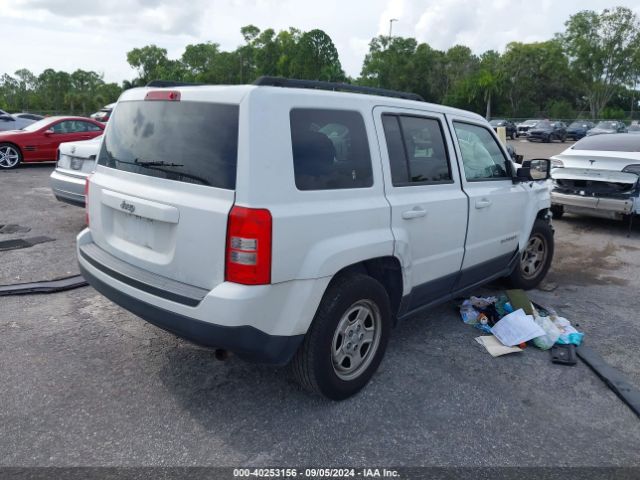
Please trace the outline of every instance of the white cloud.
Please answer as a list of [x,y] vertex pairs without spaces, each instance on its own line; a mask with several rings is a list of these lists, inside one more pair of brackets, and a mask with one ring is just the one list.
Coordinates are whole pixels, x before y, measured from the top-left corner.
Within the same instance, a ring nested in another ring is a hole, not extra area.
[[[103,72],[107,81],[118,81],[133,78],[135,74],[126,62],[126,51],[152,43],[167,49],[172,58],[178,57],[187,44],[210,41],[219,43],[223,49],[235,49],[242,41],[239,28],[248,24],[279,30],[295,27],[304,30],[319,28],[325,30],[335,42],[344,70],[353,77],[358,75],[371,38],[378,35],[387,35],[391,17],[399,20],[393,24],[393,36],[412,36],[439,49],[447,49],[457,43],[468,45],[476,54],[491,49],[501,50],[511,41],[538,41],[547,39],[563,29],[563,24],[570,15],[582,9],[600,9],[611,7],[611,0],[583,0],[579,2],[561,2],[554,0],[327,0],[321,2],[306,0],[192,0],[180,3],[168,0],[112,0],[104,2],[88,2],[84,0],[0,0],[0,22],[3,26],[3,42],[0,67],[0,73],[11,73],[24,66],[37,73],[48,67],[70,71],[80,68]],[[627,5],[640,13],[637,0],[616,0],[615,4]]]

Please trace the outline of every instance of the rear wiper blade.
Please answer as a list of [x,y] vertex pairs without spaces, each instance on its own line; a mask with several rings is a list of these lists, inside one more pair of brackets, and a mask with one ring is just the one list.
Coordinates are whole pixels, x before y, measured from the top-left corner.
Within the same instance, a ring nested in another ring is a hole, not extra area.
[[184,166],[184,164],[180,164],[168,162],[160,161],[140,161],[137,157],[134,161],[135,164],[142,166],[154,166],[175,167],[180,167]]

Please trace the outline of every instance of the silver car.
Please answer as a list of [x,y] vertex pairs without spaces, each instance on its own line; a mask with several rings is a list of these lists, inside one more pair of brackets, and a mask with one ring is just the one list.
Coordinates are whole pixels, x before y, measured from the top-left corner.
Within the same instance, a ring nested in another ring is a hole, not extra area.
[[19,117],[12,115],[7,112],[0,110],[0,131],[19,130],[35,122],[35,120]]
[[57,164],[55,169],[50,178],[51,187],[56,198],[60,201],[74,205],[84,207],[85,205],[85,187],[86,179],[95,169],[96,159],[103,137],[99,136],[90,140],[62,143],[59,147]]

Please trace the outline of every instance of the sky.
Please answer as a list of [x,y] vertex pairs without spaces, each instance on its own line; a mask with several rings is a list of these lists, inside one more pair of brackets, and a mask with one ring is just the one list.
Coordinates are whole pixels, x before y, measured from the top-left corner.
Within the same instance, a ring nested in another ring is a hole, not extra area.
[[135,71],[126,63],[126,51],[153,43],[167,49],[170,58],[179,58],[188,43],[216,42],[225,50],[233,50],[243,42],[240,32],[242,26],[252,24],[261,29],[272,28],[277,31],[295,27],[304,31],[319,28],[329,34],[337,48],[343,68],[349,76],[358,76],[371,38],[389,34],[389,20],[393,18],[393,35],[413,37],[443,51],[457,44],[465,44],[478,54],[490,49],[501,51],[512,41],[531,42],[547,40],[563,29],[564,22],[577,11],[588,9],[599,11],[617,4],[629,7],[640,15],[640,0],[321,0],[182,0],[0,0],[0,23],[4,37],[0,45],[0,75],[26,67],[37,75],[47,68],[72,72],[77,69],[93,70],[103,74],[106,81],[119,82],[136,77]]

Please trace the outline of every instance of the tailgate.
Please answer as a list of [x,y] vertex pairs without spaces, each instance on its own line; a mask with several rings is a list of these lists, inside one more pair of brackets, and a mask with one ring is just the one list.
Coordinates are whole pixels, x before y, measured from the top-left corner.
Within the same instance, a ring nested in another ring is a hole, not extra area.
[[90,195],[91,232],[94,242],[105,251],[135,266],[170,279],[209,290],[224,281],[225,251],[227,220],[235,196],[233,191],[186,184],[167,189],[166,181],[150,177],[141,183],[135,174],[120,172],[110,172],[107,176],[100,170],[92,177]]
[[224,281],[227,219],[235,198],[239,118],[238,104],[223,103],[225,90],[219,90],[216,97],[185,101],[186,92],[144,89],[130,93],[131,100],[120,100],[110,119],[98,157],[96,174],[91,179],[89,198],[90,229],[95,243],[106,252],[134,266],[172,280],[209,290]]

